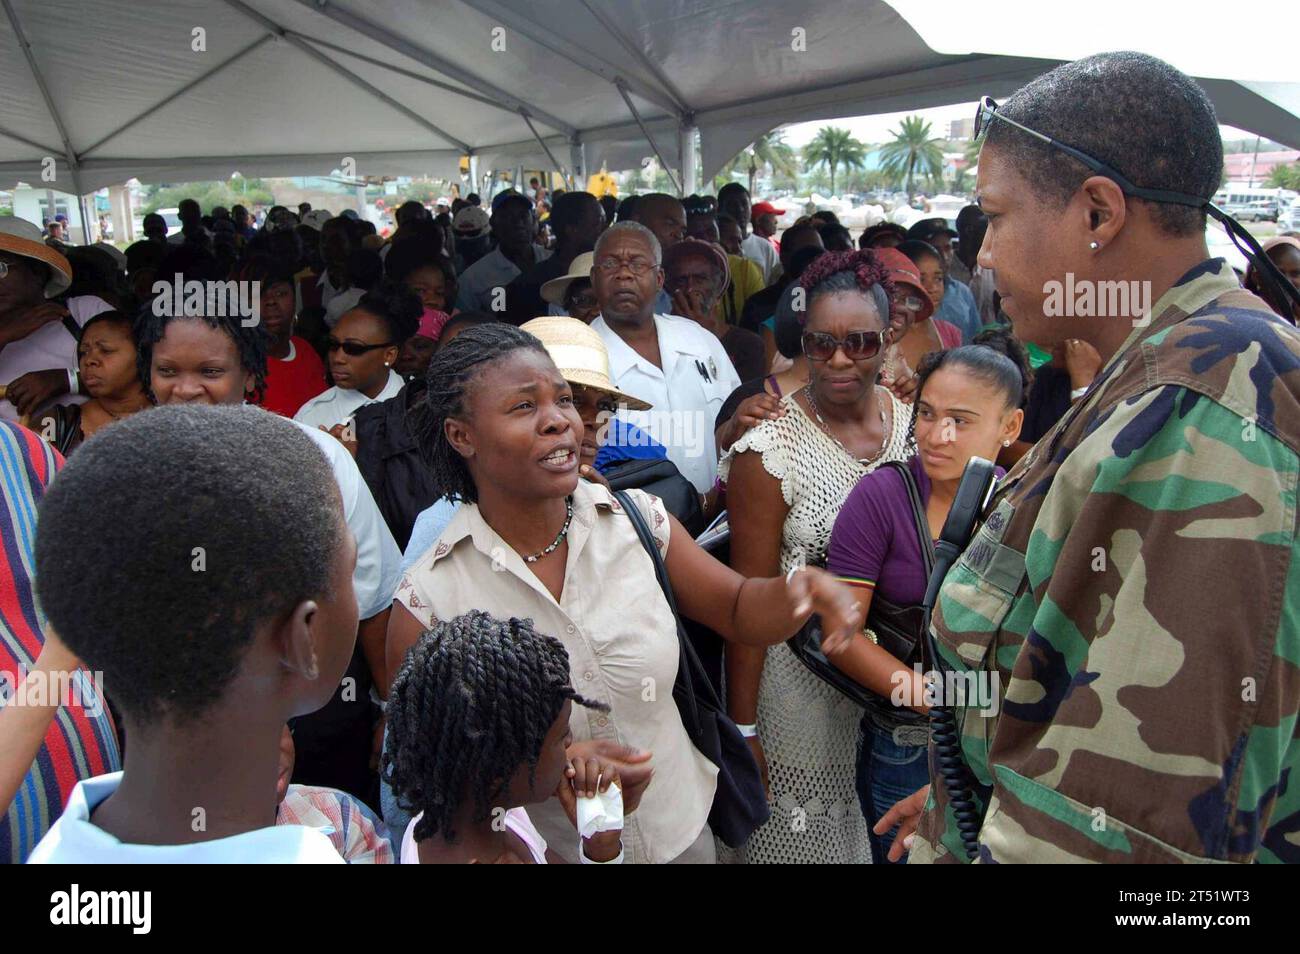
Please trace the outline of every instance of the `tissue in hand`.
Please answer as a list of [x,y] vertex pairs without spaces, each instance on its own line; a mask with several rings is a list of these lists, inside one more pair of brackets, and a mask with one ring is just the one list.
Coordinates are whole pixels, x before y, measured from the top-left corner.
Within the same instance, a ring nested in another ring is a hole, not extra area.
[[580,797],[576,799],[576,821],[580,837],[588,838],[599,832],[624,828],[623,798],[617,783],[612,783],[605,792],[598,791],[594,797]]

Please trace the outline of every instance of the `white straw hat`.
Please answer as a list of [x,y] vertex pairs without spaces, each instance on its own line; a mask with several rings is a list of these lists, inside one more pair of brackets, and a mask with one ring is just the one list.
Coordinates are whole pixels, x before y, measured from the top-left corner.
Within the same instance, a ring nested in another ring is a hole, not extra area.
[[520,327],[540,340],[565,379],[571,383],[605,392],[629,410],[649,410],[653,405],[618,390],[610,380],[608,353],[600,334],[580,320],[565,316],[545,316],[528,321]]

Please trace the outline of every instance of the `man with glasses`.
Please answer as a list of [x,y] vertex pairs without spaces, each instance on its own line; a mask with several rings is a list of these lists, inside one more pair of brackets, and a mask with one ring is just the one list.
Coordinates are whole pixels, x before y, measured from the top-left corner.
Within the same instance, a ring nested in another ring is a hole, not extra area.
[[[1208,258],[1205,207],[1221,181],[1222,149],[1214,108],[1196,82],[1159,60],[1138,53],[1110,53],[1063,65],[1025,86],[1000,107],[986,99],[976,129],[988,133],[980,157],[976,197],[989,222],[977,263],[992,271],[1017,336],[1049,349],[1070,339],[1086,340],[1104,359],[1101,374],[995,489],[977,533],[939,591],[932,630],[939,663],[993,694],[991,706],[954,704],[956,739],[947,743],[941,706],[931,744],[932,785],[895,806],[876,830],[901,822],[896,852],[911,842],[911,861],[1056,862],[1300,861],[1300,741],[1300,601],[1296,495],[1300,457],[1300,334],[1239,285],[1226,261]],[[1063,303],[1060,290],[1068,281],[1077,294]],[[1120,289],[1138,289],[1124,308]]]
[[617,389],[651,404],[653,411],[621,411],[618,416],[645,431],[666,447],[669,458],[702,495],[712,489],[717,473],[717,455],[712,425],[725,399],[741,382],[719,339],[692,320],[655,312],[655,302],[664,285],[661,244],[650,230],[637,222],[619,222],[605,231],[595,245],[591,280],[602,314],[590,325],[600,334],[609,353],[611,379]]

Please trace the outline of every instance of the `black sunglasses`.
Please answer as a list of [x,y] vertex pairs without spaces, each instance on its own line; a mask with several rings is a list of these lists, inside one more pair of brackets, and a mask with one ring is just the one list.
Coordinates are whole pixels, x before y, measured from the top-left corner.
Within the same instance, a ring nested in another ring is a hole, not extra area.
[[1275,264],[1263,251],[1256,239],[1234,219],[1214,205],[1209,199],[1175,191],[1140,187],[1109,165],[1073,147],[1049,137],[999,113],[997,104],[990,96],[983,96],[979,102],[974,123],[973,139],[978,140],[994,119],[1004,122],[1079,161],[1094,173],[1112,179],[1125,194],[1153,202],[1179,204],[1205,210],[1208,215],[1222,224],[1232,242],[1252,264],[1276,286],[1283,298],[1300,308],[1300,291],[1285,278]]
[[884,345],[887,337],[887,331],[853,332],[841,340],[827,333],[817,332],[805,332],[801,338],[802,351],[810,360],[820,362],[829,361],[838,349],[842,349],[849,359],[855,361],[867,360],[876,356]]
[[327,352],[332,352],[341,349],[349,356],[360,356],[374,350],[393,346],[393,342],[387,342],[375,344],[365,344],[349,341],[340,341],[330,336],[326,341]]

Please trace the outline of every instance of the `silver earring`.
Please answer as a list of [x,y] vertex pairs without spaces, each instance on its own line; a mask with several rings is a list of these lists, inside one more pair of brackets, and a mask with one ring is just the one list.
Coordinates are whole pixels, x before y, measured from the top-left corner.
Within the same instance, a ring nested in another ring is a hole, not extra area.
[[1002,443],[1004,447],[1009,447],[1011,442],[1009,439],[1008,440],[1004,440]]
[[1101,246],[1099,242],[1095,241],[1091,241],[1089,244],[1089,248],[1094,251],[1098,250]]

